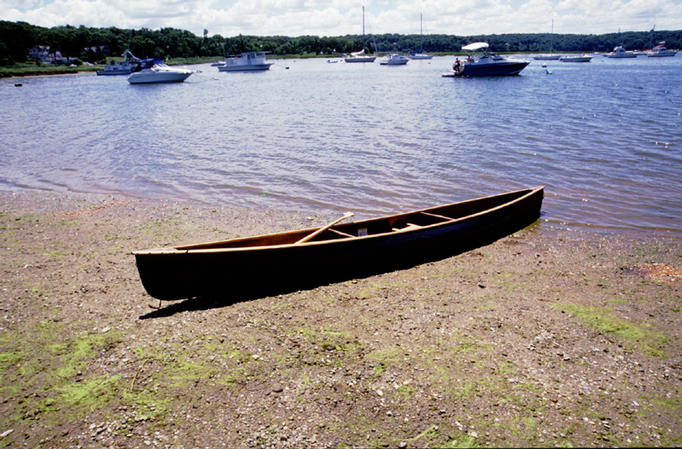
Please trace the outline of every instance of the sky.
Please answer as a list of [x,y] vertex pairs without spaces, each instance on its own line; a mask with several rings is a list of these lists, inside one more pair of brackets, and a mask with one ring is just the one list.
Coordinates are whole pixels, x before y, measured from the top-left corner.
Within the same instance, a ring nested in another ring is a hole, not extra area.
[[34,25],[49,27],[68,24],[76,26],[160,29],[166,27],[188,30],[200,36],[207,29],[209,37],[218,34],[228,38],[239,34],[264,36],[279,35],[294,37],[303,35],[334,36],[362,33],[362,6],[365,6],[365,33],[419,34],[421,13],[424,34],[447,34],[460,35],[553,32],[563,34],[603,34],[623,31],[682,30],[682,0],[356,0],[0,0],[0,20],[24,21]]

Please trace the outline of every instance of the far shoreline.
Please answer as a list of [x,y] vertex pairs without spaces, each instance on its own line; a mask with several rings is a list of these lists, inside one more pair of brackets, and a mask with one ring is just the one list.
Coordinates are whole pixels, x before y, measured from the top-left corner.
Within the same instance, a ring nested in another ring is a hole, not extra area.
[[[103,70],[105,65],[101,64],[90,66],[82,66],[75,67],[47,65],[31,67],[31,68],[11,66],[0,66],[0,79],[7,78],[23,78],[39,76],[68,75],[95,72]],[[346,56],[342,54],[318,55],[300,54],[298,55],[269,55],[268,60],[275,60],[316,59],[342,59]],[[195,65],[211,63],[225,58],[225,56],[211,56],[213,57],[190,58],[181,58],[171,59],[166,62],[169,65]],[[465,52],[433,52],[429,53],[435,57],[458,57],[468,54]],[[530,56],[544,53],[542,52],[495,52],[502,55],[515,55]],[[374,54],[378,57],[383,57],[393,52],[378,52]],[[586,52],[574,51],[568,51],[559,53],[563,54],[580,54]],[[24,64],[30,64],[26,62]]]

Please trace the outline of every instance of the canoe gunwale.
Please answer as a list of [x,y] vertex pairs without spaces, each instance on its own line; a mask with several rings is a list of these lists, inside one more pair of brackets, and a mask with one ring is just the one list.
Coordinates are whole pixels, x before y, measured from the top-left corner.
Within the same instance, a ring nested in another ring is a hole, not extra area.
[[[422,213],[443,220],[431,224],[412,226],[380,233],[357,236],[351,235],[333,239],[313,240],[299,244],[294,242],[268,245],[225,247],[219,246],[229,243],[247,242],[256,238],[264,238],[316,232],[320,227],[281,232],[196,244],[192,244],[135,251],[131,254],[137,256],[164,255],[230,253],[284,249],[294,247],[302,248],[324,245],[334,245],[358,241],[383,238],[391,235],[417,233],[456,223],[468,221],[514,205],[543,190],[544,186],[524,189],[442,205],[407,212],[368,219],[349,223],[358,227],[367,224],[400,219]],[[503,196],[512,196],[524,192],[525,193],[509,201],[465,216],[454,218],[447,217],[431,211],[457,206],[463,206],[477,202],[481,202]]]

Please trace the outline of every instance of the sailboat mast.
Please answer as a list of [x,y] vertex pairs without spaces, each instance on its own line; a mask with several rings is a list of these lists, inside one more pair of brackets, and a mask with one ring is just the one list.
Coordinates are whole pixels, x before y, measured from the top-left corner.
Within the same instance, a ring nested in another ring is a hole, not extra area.
[[424,14],[420,13],[420,53],[423,53],[423,15]]
[[362,36],[363,46],[362,50],[364,53],[365,47],[365,8],[366,7],[362,6]]

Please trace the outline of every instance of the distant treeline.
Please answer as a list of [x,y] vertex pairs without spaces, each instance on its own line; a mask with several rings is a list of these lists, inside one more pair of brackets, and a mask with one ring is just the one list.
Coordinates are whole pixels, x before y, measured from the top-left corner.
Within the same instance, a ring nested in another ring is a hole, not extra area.
[[[0,65],[10,65],[28,60],[30,50],[38,46],[49,47],[49,52],[59,51],[63,56],[76,57],[88,62],[102,62],[107,56],[119,56],[128,48],[138,57],[185,58],[234,54],[246,51],[268,51],[275,55],[331,55],[359,51],[362,47],[362,37],[357,35],[330,37],[306,36],[293,37],[279,36],[240,36],[226,38],[219,35],[208,36],[206,29],[201,37],[188,31],[170,28],[154,30],[144,28],[137,30],[132,29],[76,27],[70,25],[47,28],[20,22],[0,21]],[[666,40],[668,48],[680,48],[682,44],[682,30],[671,31],[655,31],[627,32],[596,35],[558,34],[545,33],[462,36],[439,34],[418,35],[384,34],[366,36],[367,51],[392,52],[406,52],[418,50],[422,47],[424,52],[455,52],[460,50],[462,45],[477,41],[487,41],[495,52],[547,52],[551,49],[558,52],[605,52],[622,43],[629,50],[650,48],[659,41]]]

